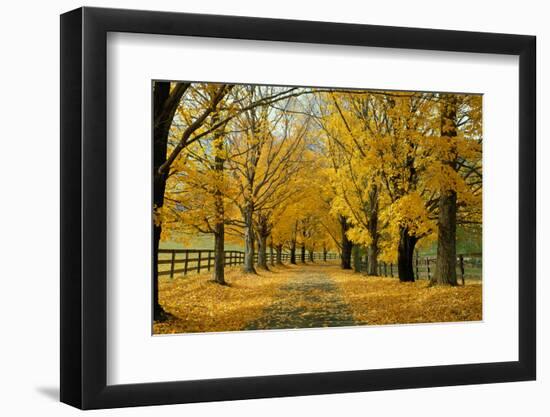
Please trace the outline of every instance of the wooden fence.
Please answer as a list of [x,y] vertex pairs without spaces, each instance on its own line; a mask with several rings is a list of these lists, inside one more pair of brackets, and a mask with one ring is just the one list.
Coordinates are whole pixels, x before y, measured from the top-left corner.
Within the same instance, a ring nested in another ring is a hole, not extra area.
[[[457,279],[464,283],[466,279],[471,280],[482,280],[482,253],[466,253],[457,255],[457,262],[456,267]],[[415,256],[415,274],[418,279],[432,279],[435,270],[436,258],[434,257],[423,257]]]
[[[459,254],[457,257],[457,277],[464,285],[465,279],[474,280],[481,280],[482,276],[482,253],[472,253],[470,254]],[[421,257],[417,254],[414,259],[413,267],[415,272],[415,279],[431,279],[434,273],[436,262],[436,257]],[[397,265],[392,263],[378,262],[378,275],[391,277],[398,276],[398,270]],[[367,272],[367,263],[361,262],[361,272]]]
[[[172,278],[177,274],[187,275],[192,272],[201,273],[201,271],[210,271],[214,266],[214,250],[198,249],[159,249],[158,272],[159,276],[168,275]],[[244,251],[224,251],[224,266],[232,266],[244,264]],[[339,255],[335,253],[330,253],[314,252],[310,258],[310,253],[306,253],[306,262],[312,261],[319,261],[339,259]],[[276,254],[271,254],[269,251],[266,255],[267,265],[274,265],[276,261]],[[290,253],[284,251],[281,255],[282,262],[290,262]],[[296,253],[296,262],[301,264],[301,254],[298,250]],[[257,252],[254,256],[254,263],[257,264]]]
[[[172,278],[177,274],[187,275],[192,272],[210,271],[214,266],[214,251],[202,249],[160,249],[158,265],[160,275],[168,275]],[[457,259],[457,277],[463,284],[466,279],[473,280],[481,280],[482,258],[481,253],[472,253],[470,254],[458,254]],[[415,279],[432,279],[435,268],[436,257],[422,257],[417,254],[414,259]],[[224,266],[242,265],[244,261],[244,251],[224,251]],[[378,262],[378,276],[398,277],[398,270],[397,265],[392,263]],[[321,252],[314,252],[311,257],[307,252],[305,258],[306,262],[315,261],[333,260],[341,258],[339,254],[329,252],[325,254]],[[267,252],[266,257],[268,265],[274,265],[276,261],[276,253]],[[281,257],[282,262],[286,263],[290,262],[290,252],[282,252]],[[363,260],[360,267],[361,272],[367,272],[367,264]],[[296,263],[301,264],[301,251],[296,251]],[[257,264],[257,254],[254,254],[254,263]]]

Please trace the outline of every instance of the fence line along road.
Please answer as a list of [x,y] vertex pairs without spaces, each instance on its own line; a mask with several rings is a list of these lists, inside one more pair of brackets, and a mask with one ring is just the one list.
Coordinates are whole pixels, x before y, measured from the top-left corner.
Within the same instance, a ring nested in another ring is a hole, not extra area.
[[[158,249],[159,256],[158,265],[159,269],[158,276],[169,275],[172,279],[176,273],[186,275],[192,272],[210,271],[214,266],[214,250],[200,249]],[[244,264],[244,252],[240,251],[229,250],[224,252],[224,267]],[[329,252],[324,253],[320,252],[315,252],[310,256],[309,251],[305,257],[306,261],[325,261],[339,259],[339,255],[335,253]],[[268,265],[274,265],[276,261],[276,254],[272,254],[268,251],[266,258]],[[290,262],[290,253],[284,251],[281,255],[281,262]],[[301,263],[301,252],[296,252],[296,261]],[[257,253],[254,256],[254,263],[257,263]]]
[[[464,285],[466,279],[473,280],[482,280],[482,253],[467,253],[457,255],[457,263],[456,268],[458,277]],[[415,279],[432,279],[435,268],[436,257],[421,257],[417,254],[414,258],[414,263]],[[378,276],[394,277],[398,275],[397,265],[390,263],[379,261],[377,266]],[[367,272],[367,263],[361,260],[360,267],[360,272]]]
[[[192,272],[210,271],[214,265],[214,250],[200,249],[159,249],[159,276],[169,275],[172,279],[176,273],[186,275]],[[464,283],[466,279],[480,280],[482,269],[482,253],[470,253],[468,254],[458,254],[457,259],[457,277]],[[421,257],[417,254],[414,259],[415,279],[431,279],[435,268],[436,257]],[[224,266],[242,265],[244,261],[244,252],[240,251],[229,250],[224,252]],[[311,255],[306,252],[305,261],[325,261],[339,259],[341,255],[331,252],[315,252]],[[377,271],[379,276],[395,277],[398,273],[396,264],[379,261]],[[274,265],[276,261],[276,253],[267,252],[266,257],[268,265]],[[362,273],[367,271],[367,264],[363,258],[357,270]],[[284,251],[281,255],[281,262],[290,262],[290,253]],[[301,264],[301,252],[296,252],[296,262]],[[254,263],[257,263],[257,254],[254,254]]]

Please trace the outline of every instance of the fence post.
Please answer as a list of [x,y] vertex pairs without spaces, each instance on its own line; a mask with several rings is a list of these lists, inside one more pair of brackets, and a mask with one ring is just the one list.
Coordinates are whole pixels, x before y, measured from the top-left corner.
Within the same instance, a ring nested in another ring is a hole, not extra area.
[[393,263],[390,263],[390,272],[392,278],[393,276]]
[[426,258],[427,272],[427,279],[429,280],[431,279],[430,275],[430,271],[429,258]]
[[174,275],[175,260],[175,256],[176,254],[175,250],[172,250],[171,255],[171,261],[170,278],[172,279]]
[[185,252],[184,273],[184,275],[187,275],[188,271],[188,255],[189,253],[187,249]]
[[199,249],[198,253],[197,266],[197,273],[200,274],[201,266],[201,257],[202,253]]
[[[212,251],[208,251],[207,254],[208,252],[207,270],[208,271],[210,271],[211,267],[211,257]],[[224,257],[225,259],[225,255],[224,253]]]

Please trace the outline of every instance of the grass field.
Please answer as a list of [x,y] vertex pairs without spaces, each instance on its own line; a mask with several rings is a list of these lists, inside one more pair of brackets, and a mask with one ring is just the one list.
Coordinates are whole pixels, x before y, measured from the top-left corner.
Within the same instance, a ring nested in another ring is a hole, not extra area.
[[[195,235],[197,236],[190,237],[188,243],[184,244],[179,242],[167,241],[160,241],[159,245],[160,249],[214,249],[214,240],[213,236],[209,235]],[[225,242],[225,250],[235,250],[242,251],[244,247],[240,244]]]

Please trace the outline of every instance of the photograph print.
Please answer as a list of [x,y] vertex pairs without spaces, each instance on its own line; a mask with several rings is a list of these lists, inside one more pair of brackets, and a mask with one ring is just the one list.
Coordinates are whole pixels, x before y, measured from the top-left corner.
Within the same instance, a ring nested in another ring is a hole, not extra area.
[[481,321],[482,318],[482,95],[475,93],[408,91],[155,80],[151,82],[152,108],[152,261],[152,331],[154,335],[169,334]]

